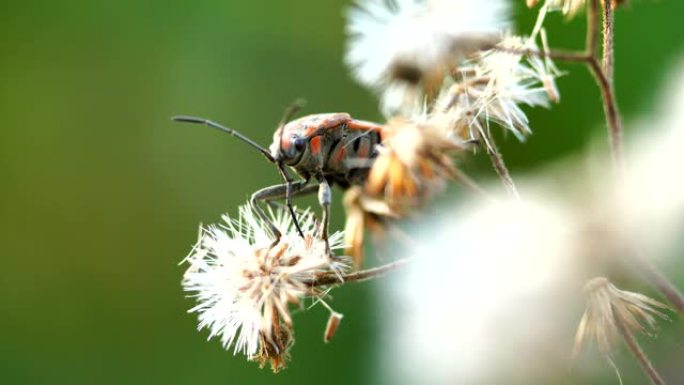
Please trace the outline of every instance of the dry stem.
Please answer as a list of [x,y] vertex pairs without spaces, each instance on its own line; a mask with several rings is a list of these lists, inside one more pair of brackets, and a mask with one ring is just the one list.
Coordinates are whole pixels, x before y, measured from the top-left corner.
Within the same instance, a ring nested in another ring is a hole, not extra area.
[[501,180],[504,187],[509,195],[509,196],[519,201],[520,197],[517,188],[506,166],[502,156],[498,150],[494,148],[488,148],[487,153],[495,169]]
[[618,108],[613,86],[613,69],[614,65],[613,54],[614,18],[612,5],[610,1],[604,1],[603,36],[604,45],[603,54],[603,67],[597,54],[599,35],[599,0],[590,0],[587,9],[587,20],[586,45],[583,52],[571,51],[550,51],[546,52],[528,49],[522,50],[499,48],[504,51],[549,58],[561,61],[583,63],[594,76],[601,93],[607,125],[612,158],[616,175],[621,178],[624,171],[624,159],[622,139],[622,120]]
[[611,80],[607,77],[605,72],[601,67],[597,58],[593,57],[587,61],[589,69],[596,79],[602,95],[604,110],[606,117],[610,141],[611,152],[614,165],[614,170],[620,181],[624,172],[624,164],[622,138],[622,122],[620,114],[618,110],[614,92],[611,84]]
[[[615,98],[613,79],[614,67],[614,51],[613,47],[614,35],[614,11],[612,5],[612,0],[602,0],[603,8],[603,67],[599,66],[598,59],[595,55],[595,50],[591,51],[593,60],[589,63],[590,69],[595,76],[601,90],[604,103],[604,108],[608,125],[613,159],[616,174],[621,181],[624,173],[624,159],[622,141],[622,125]],[[591,13],[595,15],[598,13],[598,0],[592,0],[591,9]],[[597,31],[598,27],[597,16],[592,19],[592,31]]]
[[346,283],[362,281],[368,280],[379,277],[387,273],[405,265],[413,258],[404,258],[396,261],[373,268],[359,271],[341,276],[335,273],[323,273],[315,279],[307,283],[310,286],[317,286],[338,285]]
[[[503,48],[498,48],[503,51],[549,58],[562,61],[584,63],[594,76],[601,93],[607,126],[612,159],[616,176],[621,180],[624,173],[624,157],[622,139],[622,120],[618,108],[613,86],[613,69],[614,11],[610,0],[603,1],[603,66],[601,66],[597,53],[599,37],[599,0],[590,0],[587,9],[587,20],[586,43],[584,52],[568,51],[542,51],[527,49],[520,50]],[[508,193],[515,198],[519,200],[519,195],[500,153],[494,146],[486,150]]]
[[630,351],[637,360],[645,373],[649,378],[653,385],[665,385],[664,381],[659,374],[639,345],[634,336],[624,324],[620,317],[613,317],[616,325],[619,331]]
[[614,58],[614,12],[612,0],[610,1],[603,1],[603,11],[604,9],[603,18],[603,66],[606,76],[612,85],[613,78]]

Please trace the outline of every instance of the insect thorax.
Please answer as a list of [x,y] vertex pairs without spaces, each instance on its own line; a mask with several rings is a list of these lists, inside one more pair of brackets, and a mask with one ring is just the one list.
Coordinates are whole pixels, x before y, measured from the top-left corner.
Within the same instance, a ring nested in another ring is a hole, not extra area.
[[298,174],[305,178],[309,178],[319,172],[323,174],[329,182],[337,184],[345,188],[351,185],[362,184],[366,179],[377,153],[375,148],[380,142],[380,135],[374,131],[348,131],[345,126],[341,126],[310,139],[301,157],[297,163],[291,165]]

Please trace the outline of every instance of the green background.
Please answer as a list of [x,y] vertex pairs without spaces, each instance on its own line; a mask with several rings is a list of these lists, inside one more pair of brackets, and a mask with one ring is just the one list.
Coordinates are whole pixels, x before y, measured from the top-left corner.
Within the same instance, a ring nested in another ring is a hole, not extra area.
[[[296,316],[296,343],[290,368],[277,376],[223,350],[217,341],[206,342],[206,332],[196,333],[196,317],[185,312],[192,304],[178,286],[184,269],[178,265],[196,239],[197,224],[218,221],[220,213],[233,212],[255,189],[279,182],[275,169],[245,145],[207,128],[170,123],[169,116],[182,113],[206,116],[239,129],[263,144],[270,143],[272,132],[286,105],[299,96],[308,99],[307,112],[345,111],[368,120],[380,119],[373,95],[352,81],[343,63],[345,1],[173,1],[147,0],[110,2],[3,0],[0,18],[0,383],[7,384],[299,384],[303,383],[352,384],[379,382],[377,372],[380,325],[372,283],[351,285],[335,292],[335,308],[346,315],[334,342],[325,346],[321,340],[327,313],[321,306]],[[663,79],[684,48],[680,25],[684,2],[639,0],[617,14],[616,80],[619,102],[627,120],[651,109]],[[580,66],[561,66],[571,74],[558,80],[563,102],[550,110],[536,109],[529,113],[535,133],[524,146],[509,138],[501,147],[514,175],[579,150],[593,138],[604,134],[600,97],[589,74]],[[584,18],[566,24],[557,14],[547,22],[552,47],[582,47]],[[479,179],[493,176],[482,154],[465,166]],[[521,31],[529,30],[535,14],[516,1],[515,14]],[[629,383],[646,383],[632,365],[623,365],[623,374]],[[674,342],[651,348],[663,360],[681,359],[667,355]],[[338,193],[332,225],[339,229],[343,222]],[[673,323],[665,332],[681,337],[681,324]],[[599,378],[615,383],[609,367]],[[684,272],[672,271],[682,282]]]

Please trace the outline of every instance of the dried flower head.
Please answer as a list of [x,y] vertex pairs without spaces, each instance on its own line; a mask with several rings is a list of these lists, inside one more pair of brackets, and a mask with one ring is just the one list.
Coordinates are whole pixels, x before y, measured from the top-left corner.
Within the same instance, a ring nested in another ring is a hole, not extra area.
[[379,149],[379,154],[371,168],[364,192],[371,197],[382,197],[392,211],[401,215],[406,209],[420,205],[429,197],[442,190],[446,180],[452,177],[454,172],[454,166],[450,155],[457,151],[462,149],[460,143],[447,137],[443,129],[427,120],[417,121],[410,121],[403,118],[395,118],[384,127],[383,134],[384,141]]
[[356,268],[360,267],[363,260],[363,246],[366,229],[379,238],[384,236],[386,221],[399,217],[389,206],[384,200],[368,196],[360,186],[353,186],[346,191],[344,197],[344,205],[346,214],[345,235],[345,245],[346,243],[345,255],[352,257],[354,264]]
[[[473,139],[488,138],[485,134],[490,122],[496,123],[514,134],[518,139],[523,140],[531,131],[527,117],[521,106],[548,106],[551,101],[558,101],[560,97],[554,79],[561,74],[550,59],[521,55],[522,50],[537,50],[536,44],[530,39],[514,36],[508,36],[495,48],[481,53],[479,57],[458,71],[456,82],[443,90],[437,100],[436,111],[449,121],[452,132],[464,139]],[[542,33],[542,43],[546,46],[546,36]]]
[[589,338],[596,341],[602,353],[609,355],[613,351],[623,328],[629,333],[639,333],[650,335],[655,328],[656,316],[664,319],[668,317],[658,309],[667,309],[667,306],[642,294],[620,290],[605,277],[598,277],[588,282],[584,289],[587,296],[587,308],[581,320],[576,335],[573,356],[577,356],[581,349],[584,341]]
[[[283,234],[279,242],[273,245],[267,228],[248,205],[240,207],[238,220],[223,216],[224,223],[200,229],[199,240],[185,261],[190,265],[184,276],[182,284],[185,291],[192,292],[198,304],[189,311],[199,313],[199,329],[206,328],[210,331],[209,338],[219,335],[223,346],[227,349],[233,346],[234,353],[243,353],[250,359],[258,359],[263,366],[269,360],[275,372],[283,367],[292,340],[292,321],[288,308],[288,304],[300,304],[302,298],[309,296],[320,297],[324,292],[305,284],[320,273],[338,272],[346,267],[338,260],[334,260],[326,253],[325,242],[319,238],[314,216],[308,211],[300,213],[298,219],[305,236],[298,235],[290,215],[284,210],[270,211],[270,217]],[[341,247],[342,233],[335,233],[330,238],[330,244],[333,249]]]
[[508,6],[506,2],[497,0],[475,2],[466,0],[358,0],[348,13],[347,31],[350,37],[346,58],[347,63],[353,68],[355,77],[363,84],[383,93],[383,103],[386,114],[393,115],[407,106],[411,109],[416,102],[420,103],[424,91],[430,92],[439,88],[445,75],[455,68],[462,59],[472,53],[494,43],[501,31],[508,27],[506,16]]

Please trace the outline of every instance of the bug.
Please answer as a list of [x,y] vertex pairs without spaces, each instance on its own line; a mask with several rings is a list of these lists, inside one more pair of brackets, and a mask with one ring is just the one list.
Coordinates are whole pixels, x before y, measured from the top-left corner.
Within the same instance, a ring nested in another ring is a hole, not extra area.
[[[321,237],[325,242],[327,254],[331,254],[328,239],[332,194],[331,187],[337,185],[343,189],[364,183],[374,159],[377,155],[376,146],[382,142],[382,126],[375,123],[354,119],[348,113],[327,113],[310,115],[289,121],[301,106],[295,105],[288,109],[275,132],[273,142],[267,149],[236,130],[229,128],[207,119],[190,116],[176,116],[171,119],[180,122],[203,124],[234,136],[257,150],[276,166],[285,183],[263,188],[253,193],[250,198],[250,203],[275,238],[274,245],[278,243],[282,235],[280,231],[270,220],[258,203],[284,198],[299,235],[304,236],[292,204],[292,198],[317,192],[318,202],[322,209],[322,222]],[[287,169],[293,170],[301,179],[296,181]],[[317,184],[309,184],[313,180]]]

